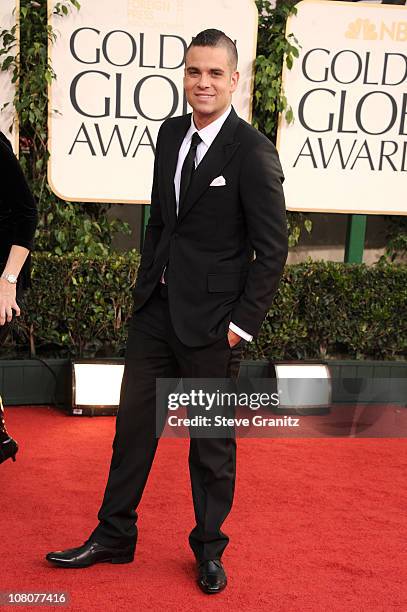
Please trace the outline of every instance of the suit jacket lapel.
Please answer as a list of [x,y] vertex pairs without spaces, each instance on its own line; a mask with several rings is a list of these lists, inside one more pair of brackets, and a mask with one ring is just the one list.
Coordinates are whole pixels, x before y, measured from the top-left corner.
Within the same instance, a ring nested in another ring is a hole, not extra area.
[[186,133],[190,127],[191,121],[191,114],[183,116],[183,120],[174,132],[171,141],[167,143],[165,154],[166,159],[165,166],[166,171],[165,182],[166,199],[168,207],[169,217],[172,222],[176,223],[176,203],[174,181],[178,158],[179,150]]
[[234,141],[234,134],[239,118],[233,108],[212,144],[195,171],[188,192],[179,212],[178,219],[179,223],[209,186],[213,179],[220,175],[223,169],[231,159],[240,144]]

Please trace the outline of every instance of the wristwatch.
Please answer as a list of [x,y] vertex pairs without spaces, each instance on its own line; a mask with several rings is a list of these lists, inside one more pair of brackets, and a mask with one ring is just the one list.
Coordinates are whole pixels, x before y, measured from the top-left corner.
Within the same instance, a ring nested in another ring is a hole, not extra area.
[[2,274],[0,278],[2,278],[6,280],[11,284],[16,284],[17,282],[17,276],[13,274]]

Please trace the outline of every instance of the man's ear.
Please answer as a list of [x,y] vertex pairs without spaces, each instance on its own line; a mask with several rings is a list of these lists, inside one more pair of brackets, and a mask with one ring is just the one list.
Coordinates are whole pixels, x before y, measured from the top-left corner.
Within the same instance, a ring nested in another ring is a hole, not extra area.
[[231,82],[231,93],[233,93],[237,88],[239,80],[240,75],[238,71],[236,71],[232,73]]

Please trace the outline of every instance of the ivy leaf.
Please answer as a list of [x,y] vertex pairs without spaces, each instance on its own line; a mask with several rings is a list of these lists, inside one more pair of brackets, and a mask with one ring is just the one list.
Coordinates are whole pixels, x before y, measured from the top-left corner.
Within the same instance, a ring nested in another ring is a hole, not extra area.
[[312,230],[312,225],[313,225],[311,220],[309,219],[305,219],[304,224],[304,226],[307,232],[310,234]]
[[285,114],[285,118],[287,123],[289,124],[293,122],[294,119],[293,112],[292,108],[290,107]]
[[11,56],[7,56],[5,60],[3,61],[2,66],[2,70],[4,71],[8,70],[10,66],[15,59],[15,57],[10,55]]

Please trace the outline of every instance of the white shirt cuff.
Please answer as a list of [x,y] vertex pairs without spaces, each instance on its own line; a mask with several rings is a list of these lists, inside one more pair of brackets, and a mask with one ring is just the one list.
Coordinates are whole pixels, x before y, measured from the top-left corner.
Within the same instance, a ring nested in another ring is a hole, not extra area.
[[253,341],[253,336],[244,331],[234,324],[235,323],[230,322],[229,327],[229,329],[238,335],[245,340],[249,342]]

